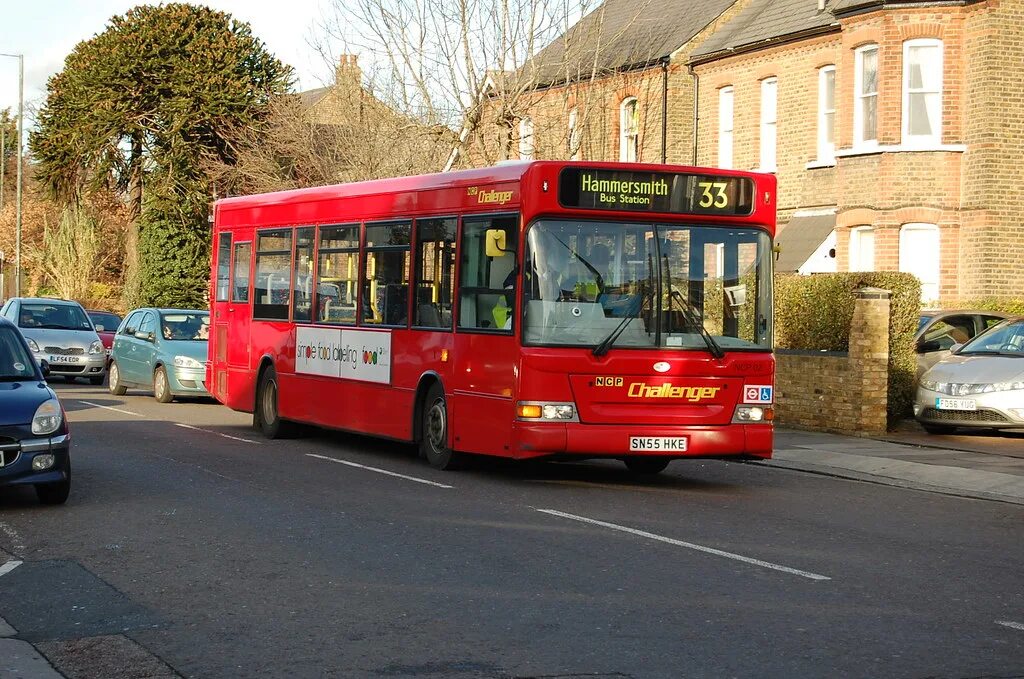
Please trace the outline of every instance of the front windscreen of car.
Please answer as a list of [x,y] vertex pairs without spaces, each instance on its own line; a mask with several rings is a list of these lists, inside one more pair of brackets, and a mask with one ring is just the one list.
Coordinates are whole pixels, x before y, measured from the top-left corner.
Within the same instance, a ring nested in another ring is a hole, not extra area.
[[770,350],[772,333],[771,300],[771,241],[766,232],[756,228],[686,225],[664,225],[611,222],[544,220],[531,225],[527,237],[523,278],[525,303],[524,344],[538,346],[600,346],[609,338],[616,348],[709,349],[709,339],[725,350]]
[[115,314],[104,312],[87,312],[97,331],[104,332],[112,332],[116,330],[122,320]]
[[30,380],[36,377],[33,359],[27,351],[17,331],[10,327],[0,327],[0,381],[19,381]]
[[162,313],[162,335],[165,340],[178,341],[207,341],[209,334],[209,314],[197,312]]
[[956,354],[960,355],[992,355],[1024,357],[1024,318],[994,327],[980,334],[971,341],[963,346]]
[[72,330],[92,330],[93,326],[81,307],[74,304],[29,303],[23,302],[20,307],[18,321],[18,327],[26,329],[40,328],[45,329]]

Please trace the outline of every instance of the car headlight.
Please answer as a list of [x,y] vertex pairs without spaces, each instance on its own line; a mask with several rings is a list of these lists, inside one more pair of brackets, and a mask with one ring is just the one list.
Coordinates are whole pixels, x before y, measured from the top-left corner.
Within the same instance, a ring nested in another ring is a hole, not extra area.
[[930,380],[920,380],[920,386],[926,389],[933,391],[938,391],[938,382]]
[[577,421],[575,407],[573,403],[527,402],[518,402],[516,411],[519,419],[526,420],[571,421]]
[[203,364],[197,360],[186,356],[176,356],[173,362],[176,367],[185,368],[203,368]]
[[88,352],[91,355],[102,354],[106,352],[101,340],[97,340],[90,344]]
[[38,344],[34,340],[30,338],[26,338],[27,343],[30,349],[35,353],[39,353],[40,351]]
[[33,418],[31,429],[32,433],[36,435],[45,435],[53,433],[61,426],[63,419],[63,412],[60,403],[55,399],[49,399],[38,406]]
[[989,391],[994,392],[1018,390],[1024,389],[1024,381],[996,383],[985,385],[986,389],[985,393]]

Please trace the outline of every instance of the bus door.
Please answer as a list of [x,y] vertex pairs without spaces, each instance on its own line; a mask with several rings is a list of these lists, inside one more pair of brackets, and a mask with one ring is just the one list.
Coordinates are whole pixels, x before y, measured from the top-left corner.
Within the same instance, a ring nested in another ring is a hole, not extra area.
[[461,237],[456,345],[452,381],[448,391],[452,400],[449,417],[454,449],[496,455],[509,455],[512,426],[515,416],[514,396],[515,368],[519,353],[514,335],[516,288],[519,269],[516,265],[516,245],[519,222],[519,215],[490,215],[463,218]]
[[[214,384],[209,386],[212,394],[220,401],[227,404],[231,402],[232,407],[243,405],[232,403],[244,394],[232,392],[231,384],[242,385],[250,381],[246,376],[250,368],[250,324],[251,320],[250,291],[250,274],[252,246],[251,242],[231,242],[229,234],[222,234],[217,248],[229,247],[231,252],[230,273],[226,282],[227,290],[222,290],[221,273],[221,260],[218,261],[218,287],[216,300],[214,304],[214,341],[211,346]],[[233,391],[246,391],[237,388]]]

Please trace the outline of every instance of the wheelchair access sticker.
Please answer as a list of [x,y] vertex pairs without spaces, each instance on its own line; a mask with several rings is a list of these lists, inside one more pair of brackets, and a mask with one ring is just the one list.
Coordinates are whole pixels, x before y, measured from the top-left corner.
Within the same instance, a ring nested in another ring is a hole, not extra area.
[[766,385],[748,385],[744,387],[744,395],[743,404],[770,404],[773,400],[773,387]]

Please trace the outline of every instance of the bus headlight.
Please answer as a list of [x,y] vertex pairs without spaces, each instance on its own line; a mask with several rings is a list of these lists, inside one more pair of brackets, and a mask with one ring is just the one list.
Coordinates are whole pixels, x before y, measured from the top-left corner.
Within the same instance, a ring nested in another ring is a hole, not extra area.
[[516,411],[518,418],[522,420],[565,421],[578,421],[574,403],[530,402],[518,402]]
[[736,409],[732,423],[752,423],[769,422],[774,419],[774,412],[772,408],[768,406],[740,405]]

